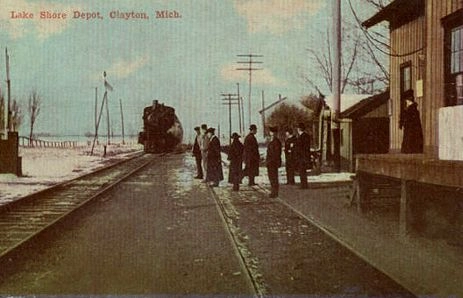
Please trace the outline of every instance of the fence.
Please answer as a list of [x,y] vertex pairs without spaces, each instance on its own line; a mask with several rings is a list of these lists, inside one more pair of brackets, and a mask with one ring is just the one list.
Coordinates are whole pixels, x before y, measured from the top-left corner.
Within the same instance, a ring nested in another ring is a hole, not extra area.
[[52,148],[73,148],[80,147],[83,145],[76,141],[48,141],[37,139],[31,139],[28,137],[20,136],[19,139],[19,146],[23,147],[27,147]]

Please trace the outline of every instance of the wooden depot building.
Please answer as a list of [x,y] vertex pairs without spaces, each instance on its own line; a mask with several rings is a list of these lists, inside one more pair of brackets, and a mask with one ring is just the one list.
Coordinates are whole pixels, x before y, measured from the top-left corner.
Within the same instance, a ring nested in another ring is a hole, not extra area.
[[[397,190],[398,206],[396,215],[399,222],[399,229],[402,234],[406,234],[411,230],[422,230],[433,225],[433,220],[437,217],[447,222],[446,232],[456,228],[461,235],[463,230],[463,56],[463,0],[395,0],[363,23],[364,27],[369,28],[381,22],[388,22],[390,31],[390,83],[389,122],[390,140],[388,154],[361,154],[356,156],[357,162],[357,193],[356,200],[360,209],[373,204],[374,194],[378,194],[388,185]],[[405,95],[412,89],[418,107],[423,133],[423,153],[405,154],[401,153],[403,131],[399,126],[400,118],[405,108]]]

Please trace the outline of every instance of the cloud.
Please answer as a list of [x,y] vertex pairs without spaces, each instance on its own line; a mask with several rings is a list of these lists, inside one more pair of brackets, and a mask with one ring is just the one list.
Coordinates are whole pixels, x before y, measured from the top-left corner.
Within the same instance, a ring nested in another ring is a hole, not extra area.
[[[0,14],[0,23],[3,30],[6,30],[13,39],[18,39],[24,36],[28,33],[35,33],[37,38],[43,40],[55,34],[61,33],[68,27],[72,11],[80,8],[73,6],[73,7],[54,2],[42,1],[12,0],[2,0],[2,11]],[[40,19],[40,11],[61,12],[67,12],[67,19]],[[20,12],[24,11],[33,13],[34,15],[33,19],[11,19],[11,11]]]
[[[280,80],[274,76],[270,70],[264,68],[264,69],[252,72],[252,82],[256,84],[263,85],[281,86],[286,84],[285,82]],[[220,75],[223,80],[232,82],[247,81],[249,76],[247,71],[242,71],[236,70],[237,65],[233,64],[228,64],[223,66],[220,70]]]
[[150,60],[149,55],[143,55],[145,56],[140,56],[132,60],[128,59],[124,60],[125,59],[120,59],[113,63],[106,71],[108,74],[108,76],[119,78],[124,78],[130,75],[146,65],[147,65]]
[[303,27],[309,16],[314,14],[320,10],[324,4],[324,0],[239,0],[234,0],[236,11],[247,20],[248,26],[248,31],[253,33],[262,32],[267,32],[273,34],[280,35],[288,31]]

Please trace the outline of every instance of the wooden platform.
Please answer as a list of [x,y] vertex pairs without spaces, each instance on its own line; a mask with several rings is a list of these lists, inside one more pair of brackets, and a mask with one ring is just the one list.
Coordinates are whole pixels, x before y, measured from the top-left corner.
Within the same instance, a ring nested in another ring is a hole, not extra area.
[[463,161],[452,161],[433,159],[426,157],[422,154],[371,154],[367,155],[356,155],[357,165],[357,172],[361,172],[391,177],[403,180],[450,187],[463,187]]
[[[391,198],[391,200],[398,199],[399,234],[406,236],[410,230],[410,223],[416,215],[411,205],[417,196],[425,196],[425,185],[432,186],[433,191],[449,190],[454,192],[460,194],[463,188],[463,161],[450,161],[434,159],[429,158],[422,154],[379,154],[377,155],[359,155],[356,157],[357,161],[357,168],[352,197],[352,203],[355,202],[359,211],[362,213],[374,197],[382,196]],[[458,208],[458,203],[454,208]]]

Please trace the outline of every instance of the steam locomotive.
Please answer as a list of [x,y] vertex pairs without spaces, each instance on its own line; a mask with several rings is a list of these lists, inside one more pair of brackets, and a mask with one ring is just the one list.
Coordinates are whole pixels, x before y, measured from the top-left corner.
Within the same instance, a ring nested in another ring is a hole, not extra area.
[[158,100],[154,100],[152,106],[145,107],[143,113],[143,131],[139,133],[138,142],[144,145],[144,151],[147,153],[164,153],[173,151],[178,144],[183,140],[183,128],[178,118],[175,113],[175,109],[171,107],[159,103]]

